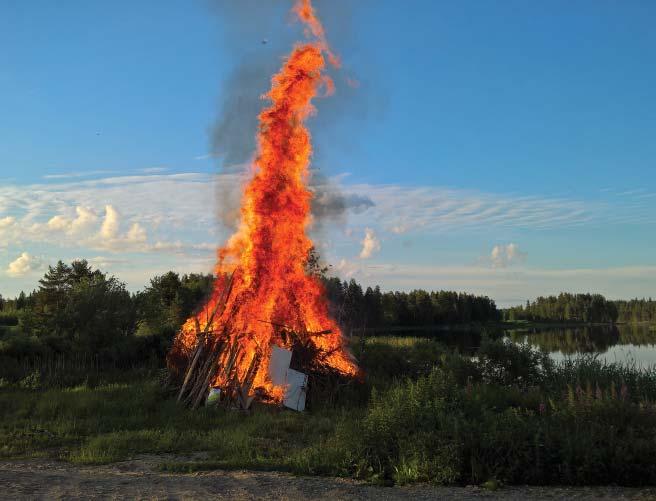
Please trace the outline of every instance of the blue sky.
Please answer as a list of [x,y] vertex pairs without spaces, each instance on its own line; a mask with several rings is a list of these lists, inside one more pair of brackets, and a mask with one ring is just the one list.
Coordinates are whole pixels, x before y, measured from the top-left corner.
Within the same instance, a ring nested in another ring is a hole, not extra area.
[[[445,288],[488,294],[504,305],[562,290],[602,292],[612,297],[656,295],[656,171],[653,165],[656,154],[656,69],[654,65],[656,3],[643,1],[481,2],[468,1],[358,2],[316,0],[331,43],[344,65],[336,74],[337,94],[318,103],[319,114],[310,124],[315,143],[314,169],[322,174],[318,189],[328,200],[367,200],[366,204],[346,203],[344,213],[332,213],[312,231],[323,253],[337,274],[388,289]],[[9,295],[34,288],[45,267],[59,259],[85,258],[125,280],[133,291],[143,286],[151,275],[169,270],[210,271],[214,246],[228,236],[242,172],[211,139],[214,124],[225,116],[232,93],[231,76],[246,68],[266,87],[267,73],[302,35],[288,15],[289,2],[244,1],[70,2],[0,2],[0,294]],[[242,120],[227,130],[252,136],[241,129],[255,114],[245,105]]]

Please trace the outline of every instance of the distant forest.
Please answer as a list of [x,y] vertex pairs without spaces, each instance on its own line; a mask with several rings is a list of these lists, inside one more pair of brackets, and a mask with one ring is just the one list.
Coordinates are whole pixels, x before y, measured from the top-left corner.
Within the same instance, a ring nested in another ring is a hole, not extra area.
[[[132,295],[118,279],[92,267],[83,260],[67,264],[60,262],[49,268],[33,292],[10,299],[0,299],[0,377],[18,367],[21,360],[75,354],[91,355],[98,364],[108,362],[125,366],[151,360],[154,365],[161,363],[177,330],[212,290],[213,275],[197,274],[180,275],[172,271],[152,278],[148,286]],[[600,295],[582,294],[566,294],[538,299],[526,305],[501,311],[490,298],[463,293],[443,291],[382,292],[379,287],[365,289],[353,279],[346,281],[325,276],[325,270],[315,266],[308,270],[320,277],[325,284],[331,312],[346,332],[375,328],[382,331],[389,327],[419,327],[437,325],[522,320],[552,322],[577,322],[656,321],[656,302],[651,300],[609,301]]]
[[[38,288],[29,294],[21,292],[17,298],[3,299],[0,295],[0,368],[0,378],[14,366],[18,371],[20,359],[50,357],[54,355],[85,354],[102,363],[108,362],[126,366],[143,363],[143,359],[152,359],[154,364],[161,363],[177,330],[212,290],[213,275],[167,273],[154,277],[142,291],[131,295],[118,279],[91,267],[87,261],[82,260],[67,264],[60,262],[51,266],[39,282]],[[501,319],[501,313],[490,298],[454,292],[430,292],[419,290],[408,293],[396,292],[381,292],[379,287],[363,289],[355,280],[346,281],[325,277],[325,269],[308,270],[318,274],[325,284],[332,314],[346,331],[368,327],[405,326],[422,326],[435,324],[496,321]]]
[[478,322],[498,321],[502,319],[501,311],[497,309],[495,302],[487,297],[449,291],[436,291],[414,290],[408,293],[402,292],[381,292],[380,287],[368,287],[363,291],[362,286],[352,279],[347,282],[334,277],[324,279],[333,315],[343,325],[357,329],[377,327],[414,327],[441,324],[452,324]]
[[504,320],[509,321],[521,320],[543,322],[571,322],[575,323],[656,322],[656,301],[650,299],[617,300],[612,301],[599,294],[578,294],[562,293],[557,296],[539,297],[534,302],[528,302],[523,306],[509,308],[503,311]]

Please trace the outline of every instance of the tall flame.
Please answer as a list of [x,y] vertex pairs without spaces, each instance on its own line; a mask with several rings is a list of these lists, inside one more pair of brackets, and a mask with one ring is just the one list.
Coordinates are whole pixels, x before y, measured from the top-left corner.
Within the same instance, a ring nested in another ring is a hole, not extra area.
[[[333,81],[324,74],[325,64],[324,53],[332,64],[339,64],[328,48],[323,28],[309,0],[298,0],[292,11],[306,26],[306,34],[314,37],[313,41],[295,46],[280,70],[272,79],[271,90],[265,95],[272,103],[259,114],[258,149],[251,180],[246,186],[242,198],[240,228],[218,252],[217,278],[212,296],[199,312],[187,320],[176,337],[173,350],[189,354],[195,343],[199,329],[220,332],[238,342],[242,353],[237,368],[243,376],[247,372],[256,353],[262,355],[252,387],[265,391],[268,397],[280,399],[284,389],[274,387],[268,377],[268,367],[271,345],[285,345],[279,335],[280,325],[305,335],[307,340],[326,355],[322,363],[344,375],[355,375],[359,371],[348,352],[339,326],[329,315],[325,291],[319,280],[306,272],[305,263],[313,243],[306,233],[311,220],[310,205],[312,194],[307,186],[309,161],[312,153],[311,137],[304,121],[316,111],[311,102],[320,92],[332,93]],[[213,316],[229,280],[231,285],[231,292],[223,308]],[[213,384],[218,387],[222,383],[220,373]]]

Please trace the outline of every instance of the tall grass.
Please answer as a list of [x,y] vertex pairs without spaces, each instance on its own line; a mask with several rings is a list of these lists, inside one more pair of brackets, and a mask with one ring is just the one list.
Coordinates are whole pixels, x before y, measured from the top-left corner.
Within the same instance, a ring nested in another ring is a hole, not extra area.
[[95,384],[87,383],[67,388],[9,387],[0,388],[0,457],[49,455],[80,463],[104,463],[125,459],[141,453],[178,454],[204,451],[204,460],[179,462],[163,457],[161,468],[172,471],[190,471],[209,468],[275,469],[307,474],[346,475],[386,484],[425,481],[443,484],[495,482],[547,484],[619,483],[632,485],[656,482],[656,371],[603,363],[591,358],[554,364],[545,355],[530,348],[486,340],[476,358],[463,356],[425,339],[371,338],[352,346],[369,374],[364,385],[351,387],[335,407],[317,407],[303,414],[260,406],[248,415],[219,408],[203,408],[193,412],[179,406],[152,372],[131,370],[111,384],[103,374]]

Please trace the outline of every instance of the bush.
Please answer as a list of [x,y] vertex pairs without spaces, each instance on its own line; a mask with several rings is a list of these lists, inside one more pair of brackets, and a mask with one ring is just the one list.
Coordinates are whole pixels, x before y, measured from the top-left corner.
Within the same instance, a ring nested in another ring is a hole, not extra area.
[[585,392],[577,392],[572,400],[551,401],[551,405],[540,404],[540,394],[497,385],[479,384],[463,388],[456,385],[452,377],[437,367],[427,376],[397,384],[385,393],[374,393],[358,433],[351,436],[354,440],[350,454],[362,458],[362,462],[352,469],[352,473],[385,483],[401,483],[425,481],[443,484],[459,484],[480,483],[492,479],[507,483],[542,484],[546,483],[597,484],[610,481],[627,485],[656,483],[656,414],[653,405],[632,403],[617,399],[586,397]]
[[481,346],[477,354],[482,374],[483,380],[488,383],[497,384],[505,386],[517,385],[523,387],[535,386],[540,385],[543,381],[553,370],[553,362],[546,352],[539,351],[527,344],[518,345],[500,340],[491,340],[487,338],[483,338]]
[[19,382],[19,386],[24,389],[30,389],[35,390],[41,388],[41,377],[40,372],[34,371],[28,375]]
[[0,326],[17,326],[19,322],[18,316],[16,312],[4,312],[0,311]]
[[[64,449],[69,460],[86,463],[118,461],[139,453],[204,451],[208,460],[165,464],[166,471],[195,471],[214,468],[276,469],[305,474],[346,475],[388,485],[421,481],[442,484],[603,484],[642,485],[656,483],[656,440],[655,371],[602,363],[592,358],[553,364],[536,351],[499,342],[486,342],[478,358],[471,359],[419,341],[374,340],[363,345],[369,380],[335,408],[325,407],[301,414],[262,406],[248,415],[219,408],[202,408],[192,412],[178,405],[173,397],[162,388],[156,371],[120,369],[114,372],[90,370],[85,359],[55,361],[66,376],[58,380],[46,365],[21,367],[20,385],[6,379],[0,387],[0,456],[14,456]],[[134,344],[126,344],[115,356],[149,353],[155,340],[146,335]],[[63,386],[72,385],[75,378],[82,378],[75,388],[51,389],[53,379]],[[409,371],[402,379],[389,372],[393,367]]]
[[630,485],[656,482],[656,411],[651,393],[654,374],[613,364],[605,365],[589,359],[554,364],[541,353],[524,346],[516,346],[498,341],[486,341],[476,362],[458,364],[454,355],[442,357],[440,367],[435,367],[427,375],[394,383],[385,392],[374,391],[358,430],[348,437],[350,442],[342,444],[343,457],[357,457],[362,459],[349,467],[352,474],[385,483],[425,481],[443,484],[465,484],[487,482],[546,484],[552,483],[591,484],[614,482]]

